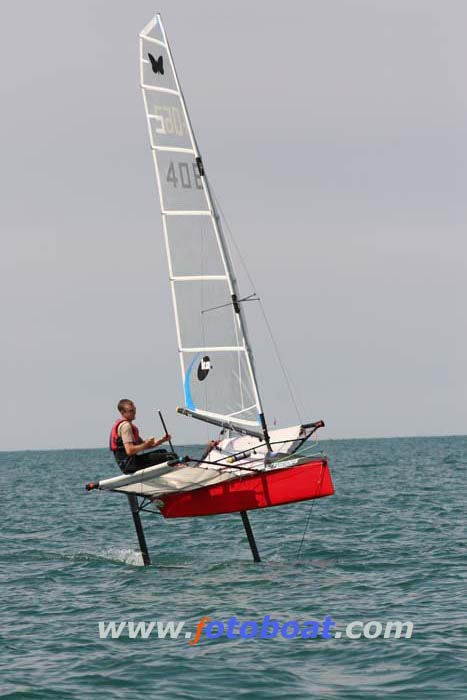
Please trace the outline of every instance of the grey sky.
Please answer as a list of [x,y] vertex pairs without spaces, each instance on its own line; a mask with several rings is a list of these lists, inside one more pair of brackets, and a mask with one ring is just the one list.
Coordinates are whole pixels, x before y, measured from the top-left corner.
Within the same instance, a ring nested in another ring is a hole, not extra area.
[[[119,397],[134,397],[143,434],[155,432],[153,408],[162,407],[176,442],[205,440],[206,430],[200,423],[173,414],[182,394],[155,182],[138,79],[137,34],[157,10],[162,14],[208,174],[247,262],[304,409],[304,419],[325,418],[324,437],[466,433],[466,195],[467,172],[466,3],[449,0],[383,0],[290,2],[278,9],[271,2],[182,2],[30,1],[2,4],[0,14],[1,153],[2,311],[1,389],[4,406],[0,449],[104,446]],[[285,397],[263,328],[256,324],[257,310],[250,304],[252,332],[268,417],[292,424],[297,420]]]

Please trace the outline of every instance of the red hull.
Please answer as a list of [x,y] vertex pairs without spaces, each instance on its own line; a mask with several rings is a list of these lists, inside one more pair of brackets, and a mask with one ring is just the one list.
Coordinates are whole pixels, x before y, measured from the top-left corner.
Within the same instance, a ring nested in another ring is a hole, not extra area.
[[234,480],[185,492],[168,494],[161,497],[164,504],[160,509],[163,516],[167,518],[201,516],[221,514],[274,506],[333,495],[334,490],[326,457],[305,463],[241,477]]

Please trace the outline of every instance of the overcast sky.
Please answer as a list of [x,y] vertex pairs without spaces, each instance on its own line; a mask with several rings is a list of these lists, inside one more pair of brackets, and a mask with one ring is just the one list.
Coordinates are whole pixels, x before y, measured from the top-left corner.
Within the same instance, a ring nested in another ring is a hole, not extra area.
[[[158,201],[139,84],[137,35],[157,10],[161,12],[207,170],[260,295],[294,385],[303,419],[326,419],[325,438],[466,433],[467,333],[465,324],[467,179],[467,3],[453,0],[322,0],[284,3],[203,1],[115,3],[108,0],[26,0],[0,5],[1,158],[2,306],[1,386],[4,409],[1,422],[0,450],[105,446],[118,399],[129,395],[138,406],[137,422],[145,436],[157,430],[153,408],[162,408],[176,442],[203,442],[207,432],[201,423],[174,415],[182,393]],[[288,424],[297,422],[254,304],[249,304],[250,324],[268,419]]]

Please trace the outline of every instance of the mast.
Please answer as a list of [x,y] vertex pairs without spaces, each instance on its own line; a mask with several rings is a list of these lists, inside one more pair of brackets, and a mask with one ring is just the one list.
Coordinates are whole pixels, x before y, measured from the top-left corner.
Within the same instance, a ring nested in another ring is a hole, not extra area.
[[[155,20],[161,31],[162,41],[151,39],[145,33],[148,27],[152,27],[150,22],[140,35],[141,43],[144,39],[158,43],[166,49],[173,75],[175,90],[167,90],[178,95],[185,119],[190,141],[195,158],[196,164],[208,206],[212,221],[213,228],[226,274],[236,325],[243,342],[243,348],[254,394],[254,398],[265,441],[269,445],[269,437],[255,371],[253,354],[249,340],[246,320],[230,255],[221,224],[219,214],[216,208],[188,111],[176,70],[172,54],[160,14],[156,14]],[[162,194],[161,181],[156,155],[154,161],[160,196],[164,231],[171,279],[173,279],[168,241],[166,215]],[[174,287],[172,282],[172,292],[177,330],[178,345],[180,352],[183,348],[179,325],[177,308]],[[145,97],[145,102],[149,125],[149,114]],[[185,368],[181,358],[183,379]],[[190,214],[202,213],[193,211],[185,213]],[[143,95],[145,87],[142,74]],[[209,415],[202,418],[209,422]],[[141,47],[141,60],[143,61],[143,51]],[[196,413],[190,412],[194,417],[198,417]],[[174,148],[170,150],[186,150]]]

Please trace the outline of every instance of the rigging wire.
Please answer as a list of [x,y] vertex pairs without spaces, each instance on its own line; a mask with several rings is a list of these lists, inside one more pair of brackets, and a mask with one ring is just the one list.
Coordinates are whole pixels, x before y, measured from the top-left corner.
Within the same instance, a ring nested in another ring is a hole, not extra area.
[[280,355],[278,346],[276,342],[262,304],[260,300],[260,307],[264,321],[268,330],[271,340],[275,349],[276,355],[280,366],[283,373],[286,384],[300,424],[303,424],[303,419],[296,402],[295,397],[292,390],[291,382],[289,378],[288,373]]
[[261,313],[275,351],[276,356],[282,371],[289,394],[297,416],[300,423],[303,423],[302,416],[295,399],[292,383],[281,356],[278,345],[274,336],[260,297],[256,294],[255,286],[239,247],[233,235],[231,228],[212,185],[212,181],[210,181],[211,190],[216,206],[224,221],[228,234],[253,291],[253,293],[244,298],[249,301],[248,297],[256,296],[260,306]]

